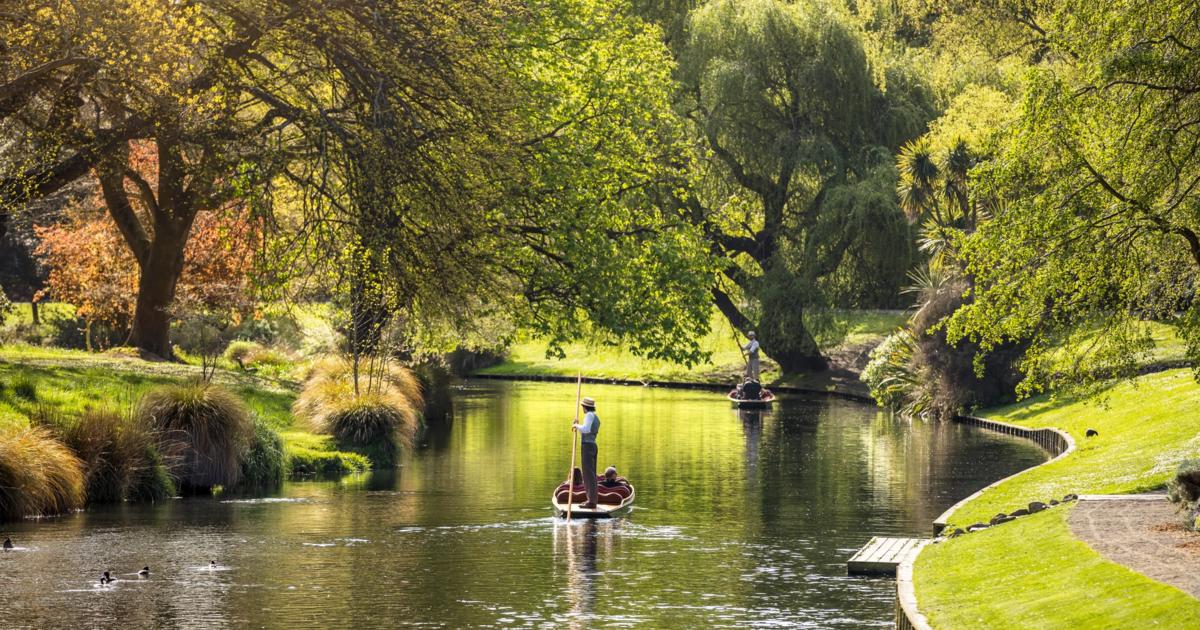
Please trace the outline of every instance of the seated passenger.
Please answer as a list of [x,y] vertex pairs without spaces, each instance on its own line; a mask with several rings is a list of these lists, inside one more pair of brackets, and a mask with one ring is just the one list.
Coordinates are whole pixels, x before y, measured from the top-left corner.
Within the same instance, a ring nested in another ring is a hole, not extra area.
[[760,400],[762,387],[757,381],[747,378],[742,387],[743,394],[742,399],[745,400]]
[[611,488],[628,486],[628,481],[623,478],[618,476],[616,467],[610,466],[605,471],[603,480],[599,481],[602,487]]

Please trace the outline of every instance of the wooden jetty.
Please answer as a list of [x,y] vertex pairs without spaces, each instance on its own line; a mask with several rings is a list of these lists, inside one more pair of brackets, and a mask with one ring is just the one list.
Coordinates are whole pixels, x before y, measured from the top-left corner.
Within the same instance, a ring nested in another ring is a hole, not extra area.
[[895,575],[899,564],[915,555],[922,546],[923,539],[909,538],[874,537],[847,562],[847,572],[852,575]]

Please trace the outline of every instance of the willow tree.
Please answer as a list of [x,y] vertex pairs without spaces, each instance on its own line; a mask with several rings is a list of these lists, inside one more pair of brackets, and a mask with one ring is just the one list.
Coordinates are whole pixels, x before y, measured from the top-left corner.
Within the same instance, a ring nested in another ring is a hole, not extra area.
[[907,268],[911,238],[906,221],[895,200],[896,173],[891,155],[900,143],[920,133],[932,113],[931,97],[921,83],[899,65],[875,69],[864,50],[862,35],[845,16],[825,3],[719,0],[700,7],[691,15],[687,43],[680,50],[681,108],[693,124],[700,142],[697,180],[689,193],[673,197],[683,216],[703,230],[714,253],[725,259],[724,280],[710,290],[717,306],[734,327],[744,332],[757,327],[765,351],[788,372],[826,367],[815,335],[822,328],[818,309],[825,304],[822,283],[840,268],[848,251],[866,246],[901,254],[891,267]]

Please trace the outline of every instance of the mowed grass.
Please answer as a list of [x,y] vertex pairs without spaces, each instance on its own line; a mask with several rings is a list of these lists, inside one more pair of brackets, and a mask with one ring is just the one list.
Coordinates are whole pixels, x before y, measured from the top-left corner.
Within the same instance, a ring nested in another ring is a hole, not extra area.
[[[137,359],[104,356],[85,352],[26,346],[2,346],[0,350],[0,423],[23,425],[31,413],[41,407],[48,407],[67,413],[77,413],[85,409],[109,406],[129,407],[146,391],[156,386],[180,382],[199,375],[199,369],[178,364],[145,362]],[[294,392],[236,374],[221,372],[216,379],[244,400],[251,410],[276,429],[288,428],[292,425],[291,404],[295,397]],[[32,384],[35,397],[22,396],[15,384]]]
[[1153,581],[1129,569],[1103,559],[1086,544],[1071,537],[1067,519],[1072,503],[975,533],[926,547],[917,560],[915,577],[918,605],[933,627],[942,630],[973,630],[997,628],[1096,630],[1114,628],[1200,628],[1200,602],[1182,591]]
[[[622,348],[583,343],[568,344],[563,348],[566,355],[563,359],[546,357],[547,343],[537,339],[522,339],[512,345],[505,361],[480,371],[480,374],[527,376],[555,375],[572,376],[581,373],[588,377],[648,381],[703,382],[727,383],[743,371],[744,363],[739,344],[746,342],[719,313],[714,312],[710,331],[700,342],[701,349],[710,354],[709,360],[691,367],[666,361],[641,358]],[[835,325],[846,333],[841,346],[866,344],[880,340],[905,322],[908,314],[900,311],[845,311],[835,315]],[[762,379],[768,382],[781,378],[778,367],[769,361],[764,361]]]
[[[1053,400],[1043,397],[996,409],[981,411],[982,416],[1030,427],[1053,427],[1065,430],[1075,439],[1077,450],[1061,459],[1030,470],[982,494],[956,512],[951,519],[952,526],[964,527],[978,521],[986,521],[999,512],[1009,512],[1036,500],[1045,501],[1070,493],[1097,494],[1143,492],[1161,487],[1173,473],[1181,460],[1200,455],[1200,384],[1196,383],[1190,370],[1177,369],[1147,375],[1115,386],[1096,396],[1081,400]],[[1090,438],[1084,437],[1088,427],[1097,430],[1100,435]]]

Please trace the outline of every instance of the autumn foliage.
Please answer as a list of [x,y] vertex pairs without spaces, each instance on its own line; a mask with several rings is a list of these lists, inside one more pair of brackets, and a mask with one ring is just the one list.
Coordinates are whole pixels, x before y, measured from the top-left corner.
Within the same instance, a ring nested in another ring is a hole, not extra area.
[[[127,330],[131,324],[138,293],[139,267],[119,229],[106,211],[98,184],[87,197],[67,210],[65,218],[57,223],[34,228],[40,241],[36,252],[49,268],[46,288],[37,296],[73,304],[88,327],[99,324],[117,331]],[[231,203],[220,209],[198,212],[184,254],[184,269],[177,288],[176,301],[196,307],[242,313],[252,307],[249,277],[259,233],[250,213],[241,204]],[[144,182],[156,182],[157,163],[151,145],[134,145],[130,161]],[[128,185],[139,214],[146,214],[145,197]]]

